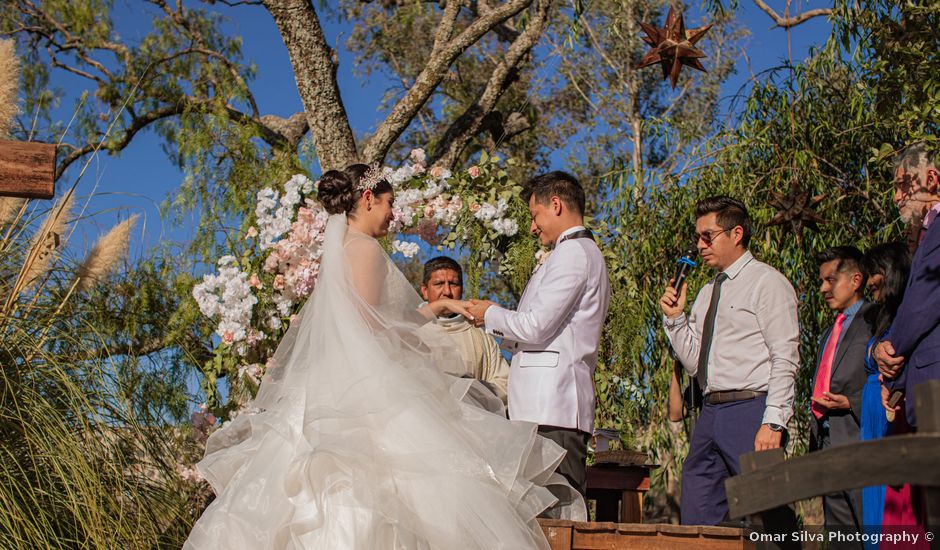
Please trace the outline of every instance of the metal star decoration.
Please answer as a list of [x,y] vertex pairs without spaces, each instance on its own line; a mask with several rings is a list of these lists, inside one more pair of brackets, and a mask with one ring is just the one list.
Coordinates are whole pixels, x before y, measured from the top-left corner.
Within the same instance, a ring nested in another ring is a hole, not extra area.
[[676,86],[682,65],[688,66],[706,73],[704,66],[698,60],[705,57],[705,53],[694,46],[705,34],[712,27],[713,23],[695,29],[685,29],[683,15],[675,12],[674,8],[670,7],[664,27],[660,28],[641,22],[640,24],[647,36],[642,39],[653,48],[640,61],[636,68],[642,68],[657,63],[661,64],[664,80],[669,77],[673,90]]
[[773,219],[768,222],[768,226],[789,224],[790,228],[796,233],[797,237],[801,236],[803,228],[818,230],[818,225],[827,222],[812,209],[826,198],[825,194],[813,196],[806,190],[801,191],[795,186],[787,193],[781,193],[771,192],[772,198],[769,202],[778,212]]

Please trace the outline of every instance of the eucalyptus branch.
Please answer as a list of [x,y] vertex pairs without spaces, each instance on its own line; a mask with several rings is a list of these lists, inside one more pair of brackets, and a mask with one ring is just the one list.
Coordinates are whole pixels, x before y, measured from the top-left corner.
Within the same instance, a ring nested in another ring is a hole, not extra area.
[[762,0],[754,0],[754,3],[763,11],[768,14],[775,23],[775,27],[790,28],[800,24],[812,18],[822,16],[830,16],[832,13],[832,9],[827,8],[813,9],[792,17],[785,17],[780,15]]
[[477,42],[497,25],[516,15],[531,4],[533,0],[510,0],[481,15],[461,32],[431,55],[425,67],[418,76],[413,86],[393,108],[390,114],[380,125],[363,148],[363,160],[368,163],[382,160],[390,148],[431,96],[446,75],[450,67],[463,52]]
[[[516,78],[521,62],[526,58],[537,43],[546,25],[553,0],[536,0],[535,10],[525,29],[509,47],[502,60],[493,71],[481,95],[450,125],[438,147],[438,158],[431,160],[435,164],[450,167],[455,165],[466,146],[481,129],[487,117],[493,113],[498,101]],[[503,136],[494,136],[498,140]]]

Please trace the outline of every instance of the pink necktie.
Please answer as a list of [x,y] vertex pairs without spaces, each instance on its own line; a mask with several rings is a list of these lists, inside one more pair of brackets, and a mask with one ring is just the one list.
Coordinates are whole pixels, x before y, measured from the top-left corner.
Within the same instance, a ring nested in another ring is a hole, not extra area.
[[[839,313],[836,319],[835,324],[829,336],[819,367],[813,391],[813,398],[824,399],[824,392],[830,391],[830,381],[835,354],[845,318],[844,313]],[[827,409],[814,401],[812,404],[812,411],[816,418],[820,419],[827,413]]]

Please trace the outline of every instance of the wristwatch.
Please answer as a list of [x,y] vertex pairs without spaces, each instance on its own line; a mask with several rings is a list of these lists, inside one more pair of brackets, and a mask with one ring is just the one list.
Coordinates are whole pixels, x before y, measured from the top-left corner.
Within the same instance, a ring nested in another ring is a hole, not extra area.
[[767,423],[766,425],[773,431],[778,432],[782,432],[786,431],[786,427],[785,426],[774,423]]

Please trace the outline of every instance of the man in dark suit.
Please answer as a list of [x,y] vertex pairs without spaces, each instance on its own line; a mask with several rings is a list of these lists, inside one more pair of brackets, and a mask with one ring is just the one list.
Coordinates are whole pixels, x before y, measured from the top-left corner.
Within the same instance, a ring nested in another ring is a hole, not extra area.
[[[841,246],[824,250],[817,255],[821,284],[820,289],[829,308],[837,314],[834,324],[825,332],[820,340],[813,385],[810,451],[859,441],[862,393],[867,378],[864,362],[867,346],[873,330],[865,315],[870,305],[863,298],[866,278],[859,267],[863,253],[853,246]],[[860,490],[852,490],[823,496],[826,531],[863,532]],[[863,549],[862,542],[830,541],[830,548],[844,548]]]
[[929,154],[923,144],[916,144],[907,148],[900,154],[895,171],[895,199],[903,221],[909,225],[923,219],[918,246],[912,262],[910,278],[904,297],[890,330],[876,348],[875,355],[887,389],[903,391],[908,423],[916,429],[915,407],[913,388],[925,381],[940,378],[940,221],[936,221],[940,213],[940,177],[935,159]]

